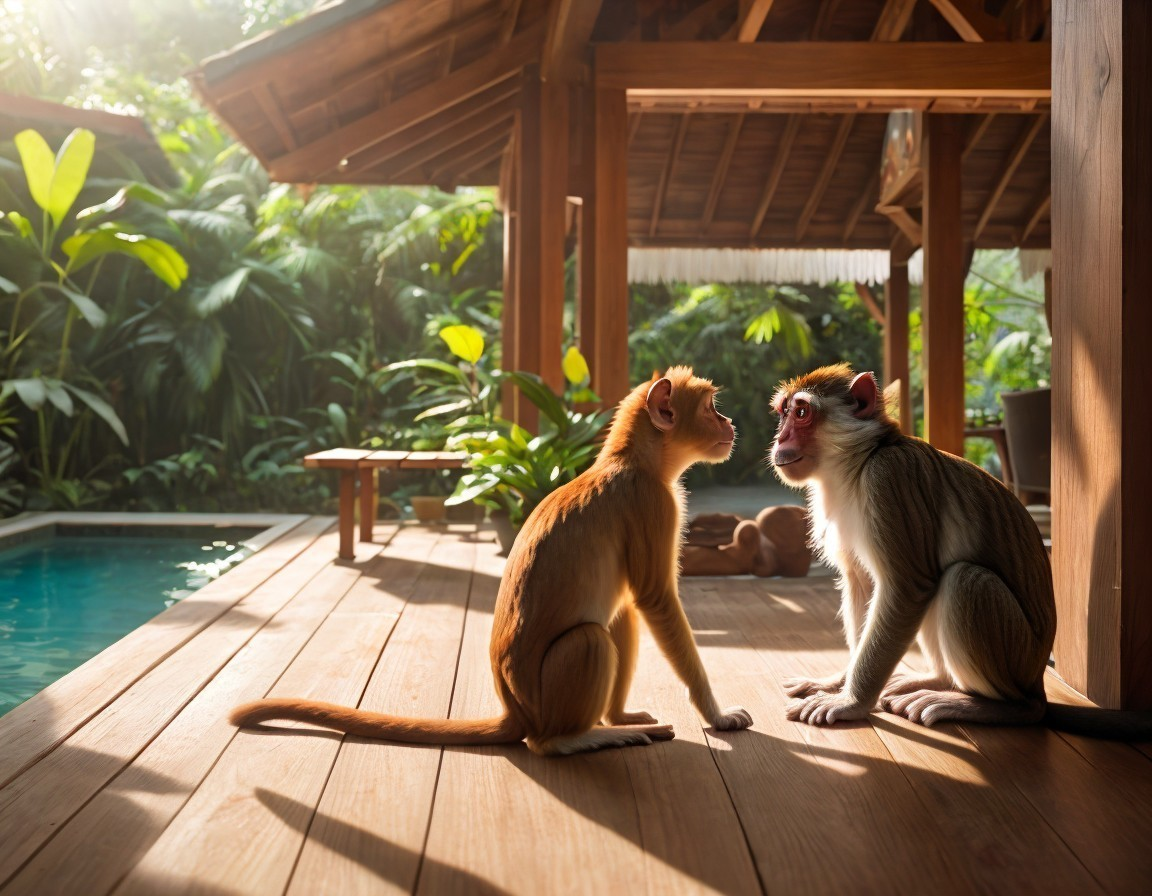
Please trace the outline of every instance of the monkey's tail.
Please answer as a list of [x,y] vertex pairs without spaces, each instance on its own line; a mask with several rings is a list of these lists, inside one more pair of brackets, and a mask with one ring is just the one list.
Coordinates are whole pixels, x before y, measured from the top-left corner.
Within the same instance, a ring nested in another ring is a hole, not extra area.
[[1152,712],[1116,710],[1093,707],[1074,706],[1065,704],[1048,703],[1043,722],[1047,727],[1070,733],[1105,739],[1139,742],[1152,740]]
[[520,724],[509,715],[479,720],[429,719],[395,716],[321,702],[292,699],[264,699],[243,704],[233,709],[229,716],[231,723],[239,727],[250,727],[272,719],[303,721],[355,735],[415,744],[456,745],[482,745],[514,743],[523,739],[526,733]]

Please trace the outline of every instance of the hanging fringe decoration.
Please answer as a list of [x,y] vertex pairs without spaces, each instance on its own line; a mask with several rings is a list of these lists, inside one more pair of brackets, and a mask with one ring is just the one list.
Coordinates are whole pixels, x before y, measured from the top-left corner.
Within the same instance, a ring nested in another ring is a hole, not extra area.
[[804,283],[822,285],[837,282],[881,283],[887,279],[889,271],[889,253],[885,250],[715,249],[663,248],[629,248],[628,253],[629,282],[634,283]]

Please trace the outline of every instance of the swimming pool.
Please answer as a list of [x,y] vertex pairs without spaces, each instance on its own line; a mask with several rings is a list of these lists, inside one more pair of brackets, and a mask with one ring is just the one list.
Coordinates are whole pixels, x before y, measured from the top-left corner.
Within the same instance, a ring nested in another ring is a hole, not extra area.
[[261,529],[212,526],[140,526],[55,523],[0,537],[0,716],[167,608],[223,574],[252,553],[252,541]]

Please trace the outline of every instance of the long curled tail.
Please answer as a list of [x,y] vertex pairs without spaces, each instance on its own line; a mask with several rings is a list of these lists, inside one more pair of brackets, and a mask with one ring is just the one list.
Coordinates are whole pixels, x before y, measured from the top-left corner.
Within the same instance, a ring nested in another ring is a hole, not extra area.
[[265,699],[244,704],[233,709],[229,716],[231,723],[239,727],[251,727],[272,719],[302,721],[360,736],[416,744],[455,745],[485,745],[514,743],[524,739],[525,733],[517,722],[508,715],[488,719],[466,720],[410,718],[366,711],[328,703],[293,699]]

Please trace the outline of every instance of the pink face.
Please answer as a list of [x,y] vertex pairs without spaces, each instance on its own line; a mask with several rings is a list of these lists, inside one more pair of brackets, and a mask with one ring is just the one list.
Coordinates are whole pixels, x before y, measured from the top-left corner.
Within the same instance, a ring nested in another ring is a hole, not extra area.
[[773,464],[778,474],[787,481],[797,483],[807,480],[816,469],[815,442],[815,413],[810,392],[800,391],[780,399],[775,409],[780,419],[771,455]]

